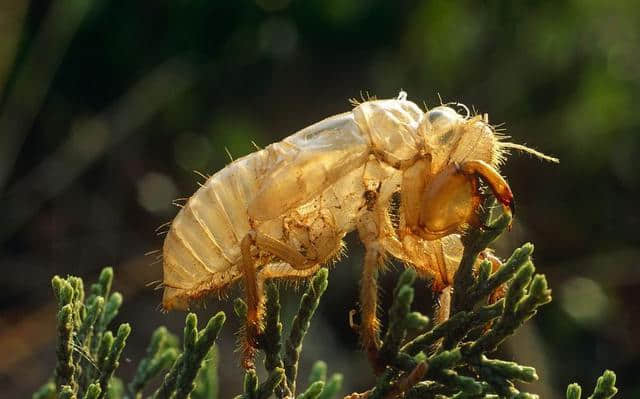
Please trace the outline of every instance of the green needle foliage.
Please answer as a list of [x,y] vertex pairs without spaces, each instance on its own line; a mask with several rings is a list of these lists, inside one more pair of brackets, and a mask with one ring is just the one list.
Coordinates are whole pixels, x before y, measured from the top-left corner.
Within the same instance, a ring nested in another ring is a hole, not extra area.
[[164,377],[160,386],[154,393],[153,398],[170,398],[175,399],[191,397],[195,399],[216,398],[218,389],[217,376],[217,356],[213,345],[225,320],[225,315],[221,312],[212,317],[204,328],[199,331],[195,314],[189,314],[186,319],[182,352],[178,347],[178,339],[163,327],[158,328],[152,335],[145,357],[138,363],[137,371],[125,388],[121,380],[114,375],[119,365],[131,328],[128,323],[120,324],[115,333],[108,328],[118,313],[123,300],[121,294],[111,291],[114,271],[110,268],[104,268],[97,283],[92,285],[86,298],[82,279],[72,276],[65,278],[55,276],[52,280],[52,287],[58,304],[57,323],[57,363],[51,380],[33,394],[33,399],[56,399],[60,398],[87,399],[103,399],[144,398],[143,390],[154,377],[164,372]]
[[[532,260],[533,244],[524,244],[493,272],[490,262],[477,258],[512,222],[507,214],[492,218],[489,211],[482,221],[487,228],[470,231],[464,238],[465,250],[455,277],[449,318],[438,323],[411,309],[414,297],[415,270],[408,268],[400,275],[393,293],[393,302],[389,309],[388,325],[381,335],[382,339],[377,358],[382,365],[382,370],[371,390],[346,396],[351,399],[421,398],[463,399],[538,398],[535,394],[522,391],[515,387],[516,382],[529,383],[539,379],[534,368],[490,357],[496,348],[537,312],[541,306],[551,301],[551,294],[544,275],[537,274]],[[164,327],[159,327],[152,335],[145,354],[138,364],[135,374],[126,385],[115,375],[131,329],[128,323],[120,324],[115,332],[109,328],[122,303],[122,295],[111,291],[114,271],[106,267],[86,295],[82,278],[54,276],[52,286],[57,303],[57,362],[51,379],[32,395],[34,399],[143,399],[215,399],[219,398],[217,369],[218,355],[214,344],[225,321],[224,312],[216,313],[201,330],[194,313],[187,314],[181,342]],[[344,377],[337,373],[328,377],[326,362],[316,361],[304,387],[297,393],[298,365],[305,337],[316,309],[328,285],[328,269],[322,268],[309,282],[302,296],[288,336],[284,337],[278,286],[268,280],[265,289],[266,295],[264,329],[258,340],[258,349],[264,353],[264,367],[268,376],[261,382],[254,368],[246,370],[241,394],[235,399],[265,399],[269,398],[328,399],[339,397]],[[617,393],[614,372],[605,370],[588,399],[610,399]],[[572,383],[566,390],[566,399],[581,399],[582,388]],[[234,302],[234,312],[243,320],[248,307],[240,298]],[[161,374],[160,384],[153,389],[148,385]]]
[[311,319],[328,284],[328,269],[321,269],[313,278],[308,288],[302,297],[297,315],[294,317],[290,334],[286,342],[285,351],[286,356],[284,362],[288,386],[293,395],[296,391],[296,380],[299,357],[302,349],[302,342],[310,325]]
[[[267,282],[265,292],[267,297],[266,302],[265,328],[259,339],[259,349],[265,353],[264,367],[268,373],[267,379],[260,384],[255,369],[246,370],[244,384],[244,392],[236,399],[266,399],[273,395],[279,398],[295,398],[298,363],[303,345],[303,341],[320,300],[328,285],[328,269],[321,269],[310,281],[300,301],[297,313],[291,322],[292,327],[284,345],[282,333],[283,328],[280,318],[280,311],[279,292],[276,285],[272,282]],[[327,364],[321,361],[315,364],[309,378],[309,385],[297,398],[317,398],[328,399],[336,397],[341,388],[343,375],[335,374],[327,381]],[[243,300],[237,299],[234,304],[234,310],[242,320],[246,314],[246,305]]]
[[183,353],[176,358],[170,370],[166,375],[161,386],[152,397],[155,399],[179,399],[188,398],[195,387],[196,377],[203,366],[203,362],[213,347],[215,341],[225,321],[225,314],[219,311],[215,316],[210,319],[205,328],[199,331],[197,327],[197,318],[195,314],[191,313],[187,314],[183,336]]
[[[544,275],[536,274],[531,257],[533,245],[526,244],[515,250],[511,257],[492,274],[489,261],[478,262],[478,256],[511,223],[508,215],[501,215],[491,222],[487,216],[484,221],[487,228],[472,231],[464,237],[465,251],[455,279],[450,318],[429,328],[412,339],[407,341],[409,327],[424,328],[427,318],[411,312],[415,271],[408,269],[400,276],[394,292],[394,300],[389,311],[389,322],[379,354],[386,367],[371,390],[353,397],[380,398],[538,398],[534,394],[518,391],[513,382],[531,382],[538,379],[535,369],[512,362],[492,359],[487,356],[527,320],[535,315],[539,307],[551,301],[551,292],[548,288]],[[599,380],[593,398],[611,398],[615,393],[615,375],[608,370]],[[505,296],[491,304],[491,294],[503,285],[507,286]],[[567,393],[567,398],[579,398],[580,388],[573,383]]]

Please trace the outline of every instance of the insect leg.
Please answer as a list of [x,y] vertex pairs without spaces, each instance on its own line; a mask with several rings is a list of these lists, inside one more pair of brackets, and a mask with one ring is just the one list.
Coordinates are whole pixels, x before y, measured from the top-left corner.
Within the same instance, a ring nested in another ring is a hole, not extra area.
[[383,366],[379,364],[378,351],[380,343],[379,334],[380,323],[377,317],[378,297],[378,285],[377,280],[379,267],[383,260],[383,252],[380,247],[378,242],[373,242],[366,245],[366,250],[360,290],[360,300],[361,314],[360,333],[362,344],[368,355],[369,359],[377,373],[383,370]]
[[380,343],[379,334],[379,321],[377,317],[378,297],[378,285],[377,280],[379,267],[384,261],[385,250],[384,243],[385,227],[388,221],[387,209],[378,201],[373,210],[365,212],[358,224],[358,233],[365,247],[364,263],[360,289],[360,302],[361,314],[360,333],[362,344],[376,373],[383,372],[384,366],[379,358],[378,351]]
[[318,262],[307,258],[291,247],[265,234],[251,230],[241,241],[241,250],[242,258],[241,267],[245,283],[247,305],[246,338],[243,353],[243,367],[252,369],[259,337],[262,332],[262,320],[264,304],[264,296],[263,289],[265,278],[275,277],[273,268],[261,271],[262,275],[258,278],[255,262],[251,252],[251,247],[254,246],[279,258],[288,264],[295,271],[311,269],[313,271]]
[[289,264],[282,262],[278,263],[272,263],[267,265],[260,270],[258,274],[258,282],[260,283],[272,279],[300,279],[313,276],[322,266],[321,264],[316,264],[313,266],[306,269],[294,269]]
[[256,235],[256,244],[259,248],[268,252],[274,255],[287,263],[297,270],[303,270],[313,266],[317,263],[313,260],[306,257],[294,248],[265,234],[257,232]]
[[463,162],[460,166],[460,170],[463,174],[480,176],[489,186],[493,193],[503,206],[506,212],[511,214],[515,213],[515,205],[512,192],[507,182],[493,167],[481,160],[472,160]]
[[255,232],[250,232],[241,240],[241,250],[242,258],[241,267],[244,278],[247,304],[247,309],[245,337],[246,339],[243,350],[243,367],[246,369],[253,368],[257,345],[257,339],[261,331],[262,312],[264,299],[262,284],[258,284],[256,269],[254,260],[251,254],[251,247],[255,242]]

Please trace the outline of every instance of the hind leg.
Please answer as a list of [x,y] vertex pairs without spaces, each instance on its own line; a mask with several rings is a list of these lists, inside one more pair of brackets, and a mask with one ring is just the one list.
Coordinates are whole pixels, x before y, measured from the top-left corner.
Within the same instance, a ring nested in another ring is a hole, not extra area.
[[386,202],[377,202],[371,211],[366,211],[358,224],[358,230],[359,236],[366,249],[360,288],[360,299],[361,321],[359,329],[362,344],[374,369],[377,374],[384,370],[384,366],[378,356],[378,350],[380,345],[379,330],[380,325],[377,317],[378,297],[378,285],[377,280],[380,267],[383,263],[386,252],[386,244],[391,233],[391,223],[385,206]]
[[252,246],[269,253],[282,260],[294,269],[293,276],[299,275],[303,276],[307,275],[307,270],[315,271],[318,264],[316,260],[307,258],[291,247],[266,235],[252,230],[241,240],[241,251],[242,257],[241,268],[244,279],[246,295],[247,311],[245,333],[245,341],[243,351],[243,368],[254,368],[253,360],[257,350],[259,337],[262,331],[262,321],[264,302],[263,283],[266,278],[279,276],[273,268],[267,267],[258,274],[254,258],[251,253]]
[[377,317],[378,297],[378,285],[377,281],[379,268],[383,261],[383,253],[377,242],[372,242],[366,245],[366,250],[360,288],[360,299],[361,321],[359,330],[362,344],[376,373],[381,372],[384,366],[379,363],[378,351],[380,344],[379,332],[380,324]]
[[253,368],[255,355],[257,346],[257,341],[261,328],[261,311],[263,299],[262,286],[258,284],[256,269],[254,260],[251,254],[251,247],[255,240],[251,233],[245,236],[241,242],[241,250],[242,258],[241,267],[244,280],[247,309],[245,332],[245,342],[243,345],[243,357],[242,364],[245,369]]

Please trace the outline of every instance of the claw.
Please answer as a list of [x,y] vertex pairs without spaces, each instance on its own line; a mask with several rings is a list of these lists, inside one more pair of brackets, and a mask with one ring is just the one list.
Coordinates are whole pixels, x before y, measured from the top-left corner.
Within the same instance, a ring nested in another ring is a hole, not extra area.
[[512,219],[515,214],[515,202],[513,196],[509,187],[507,185],[508,191],[508,195],[507,193],[506,198],[498,196],[496,196],[503,206],[504,212]]
[[505,213],[512,218],[515,214],[515,204],[513,194],[507,182],[492,166],[483,161],[476,160],[474,161],[467,161],[460,165],[460,170],[464,173],[470,175],[476,175],[480,177],[486,182],[496,198],[503,206]]
[[503,208],[504,213],[509,217],[509,223],[506,230],[510,231],[512,230],[513,218],[515,214],[515,202],[511,196],[511,199],[507,202],[502,202]]
[[516,213],[516,204],[513,200],[513,198],[509,204],[509,226],[507,226],[507,230],[511,231],[511,227],[513,226],[513,217]]
[[507,227],[508,232],[509,231],[513,230],[512,229],[513,218],[515,214],[515,203],[512,197],[511,201],[509,201],[508,205],[503,203],[503,207],[505,214],[507,214],[509,218],[509,223]]

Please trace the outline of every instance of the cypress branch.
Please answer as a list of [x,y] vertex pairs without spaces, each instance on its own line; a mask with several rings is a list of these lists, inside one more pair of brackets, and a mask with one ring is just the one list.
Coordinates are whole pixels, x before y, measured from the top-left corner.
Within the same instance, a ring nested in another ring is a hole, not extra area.
[[111,331],[107,331],[102,337],[98,350],[97,365],[100,370],[103,370],[106,366],[107,361],[113,345],[114,339],[113,335]]
[[85,314],[84,297],[85,295],[83,282],[81,278],[73,276],[68,276],[67,281],[72,288],[73,293],[72,298],[72,302],[74,310],[74,329],[77,330],[79,329]]
[[[470,231],[464,239],[465,249],[459,272],[456,276],[457,290],[456,308],[450,318],[404,344],[378,380],[374,389],[361,395],[368,398],[378,398],[391,397],[405,391],[407,397],[432,397],[439,394],[443,397],[472,398],[497,394],[509,398],[532,398],[537,396],[517,390],[510,380],[532,381],[538,378],[534,369],[513,363],[487,359],[483,354],[492,351],[506,338],[536,312],[538,307],[550,301],[551,297],[544,275],[536,275],[530,256],[534,247],[528,243],[515,251],[512,255],[495,273],[491,273],[491,263],[487,261],[479,262],[478,269],[474,271],[477,256],[510,222],[508,216],[504,215],[489,225],[495,227],[484,231]],[[427,379],[404,391],[397,389],[408,373],[419,365],[423,356],[441,339],[443,343],[439,351],[429,357],[426,361],[428,368],[425,375]],[[490,305],[477,307],[503,283],[509,286],[505,298]],[[392,327],[395,323],[394,316],[390,312],[389,328],[383,344],[389,346],[393,339]],[[455,372],[456,367],[475,370],[481,378],[477,379]],[[462,342],[472,331],[481,334],[478,339]],[[403,309],[404,320],[408,320],[413,313]],[[481,329],[486,328],[491,320],[494,325],[484,334]],[[394,301],[392,309],[399,305]],[[395,292],[399,291],[400,283]]]
[[110,381],[108,386],[108,390],[104,398],[113,399],[125,399],[125,388],[123,383],[120,379],[116,377],[112,377]]
[[411,286],[415,280],[416,272],[412,269],[408,268],[402,273],[394,290],[394,300],[389,311],[389,326],[384,337],[382,346],[379,352],[379,356],[384,364],[388,364],[396,357],[402,341],[404,340],[406,333],[406,320],[410,312],[411,305],[414,297],[414,291]]
[[428,361],[430,372],[433,372],[454,367],[462,358],[462,354],[459,348],[457,348],[450,351],[442,351],[430,357]]
[[168,373],[165,374],[163,381],[160,387],[154,392],[153,399],[170,399],[175,391],[177,378],[179,373],[182,368],[183,360],[183,354],[179,354]]
[[418,312],[410,312],[404,320],[405,327],[407,330],[411,330],[422,331],[426,329],[430,323],[430,319],[426,316]]
[[105,304],[104,309],[99,320],[97,324],[97,329],[100,333],[106,330],[107,326],[111,323],[118,313],[123,301],[122,295],[118,292],[114,292],[109,298]]
[[[492,212],[488,211],[481,214],[481,224],[488,226],[486,229],[473,229],[463,236],[464,251],[460,264],[454,276],[454,285],[451,309],[452,313],[465,310],[470,310],[474,304],[469,295],[469,288],[473,286],[475,282],[474,273],[474,266],[478,255],[506,229],[511,223],[511,217],[506,214],[502,214],[492,222],[489,222]],[[489,204],[486,208],[491,209],[493,205]]]
[[343,378],[342,374],[336,373],[331,376],[327,382],[326,382],[322,391],[318,397],[318,399],[331,399],[335,397],[340,391],[342,387]]
[[76,396],[72,387],[68,385],[64,385],[59,388],[61,388],[58,394],[58,398],[61,399],[76,399]]
[[128,388],[131,396],[136,397],[137,395],[142,389],[146,380],[146,375],[145,375],[150,363],[157,357],[160,350],[164,344],[165,338],[167,331],[165,327],[160,327],[153,332],[149,345],[147,348],[145,357],[140,362],[133,379]]
[[150,379],[157,375],[161,371],[171,366],[175,360],[178,354],[177,350],[170,345],[169,333],[165,327],[160,327],[154,331],[144,358],[140,361],[135,376],[128,386],[130,397],[137,398],[141,397],[141,391]]
[[51,282],[53,291],[56,298],[58,302],[58,308],[60,309],[65,305],[70,304],[73,298],[73,289],[69,283],[64,279],[58,276],[54,276]]
[[111,379],[116,369],[119,365],[119,360],[131,330],[130,324],[126,323],[119,326],[115,339],[114,339],[108,354],[102,362],[100,367],[101,371],[99,382],[101,392],[98,398],[104,398],[107,393]]
[[93,296],[89,298],[88,304],[86,307],[86,313],[77,333],[77,340],[83,347],[86,346],[92,337],[96,322],[101,315],[104,309],[104,298],[100,296]]
[[277,367],[283,368],[283,364],[280,352],[282,348],[282,324],[280,321],[280,312],[281,308],[279,300],[279,293],[275,284],[268,282],[266,288],[266,302],[265,329],[261,341],[265,356],[264,366],[269,373]]
[[532,279],[532,275],[535,269],[531,263],[527,262],[522,266],[513,279],[506,295],[503,314],[487,333],[478,338],[469,348],[468,355],[493,352],[500,343],[502,342],[527,320],[534,315],[538,307],[550,301],[551,297],[544,276],[540,275],[535,276],[527,292],[526,287]]
[[492,272],[492,267],[491,262],[486,259],[482,261],[478,267],[478,271],[476,280],[478,289],[481,285],[482,284],[486,284]]
[[482,326],[501,315],[504,301],[502,300],[491,305],[482,307],[473,312],[459,312],[455,314],[449,319],[440,324],[436,325],[433,329],[416,337],[401,348],[401,351],[410,355],[414,355],[422,351],[426,351],[440,339],[444,337],[449,337],[452,341],[454,336],[461,338],[460,336],[477,327]]
[[393,389],[393,383],[394,381],[400,373],[396,370],[390,369],[392,368],[387,368],[383,373],[377,380],[372,392],[366,397],[369,399],[382,399],[386,397]]
[[482,380],[486,381],[490,387],[488,393],[495,393],[504,397],[510,398],[517,397],[520,393],[514,386],[512,382],[499,373],[495,373],[494,370],[488,367],[477,367],[476,369],[479,375]]
[[606,370],[601,377],[599,377],[597,381],[596,386],[593,393],[588,399],[608,399],[614,396],[618,391],[615,385],[616,380],[616,376],[614,372],[609,370]]
[[324,387],[325,382],[323,381],[315,381],[314,383],[310,384],[306,391],[298,396],[297,399],[317,399],[320,395],[321,394]]
[[[73,394],[77,388],[75,378],[76,367],[73,361],[73,342],[72,344],[74,330],[73,309],[71,303],[67,303],[59,310],[57,320],[58,330],[57,351],[56,349],[57,359],[57,363],[54,374],[55,383],[58,388],[58,394],[63,395],[63,387],[68,387]],[[61,299],[70,301],[72,295],[62,294],[66,296]],[[64,286],[70,288],[69,284]]]
[[[311,397],[321,399],[329,399],[335,396],[341,388],[343,378],[341,374],[333,374],[327,382],[327,364],[323,361],[316,361],[314,364],[308,378],[309,385],[303,394],[299,395],[298,398],[305,397]],[[320,382],[324,383],[320,386],[318,383]],[[316,389],[320,389],[320,391],[316,393]]]
[[451,331],[456,330],[465,323],[469,316],[464,312],[460,312],[455,314],[450,318],[442,323],[437,325],[431,330],[418,336],[411,341],[405,344],[401,349],[402,352],[406,352],[410,355],[414,355],[420,352],[428,349],[440,339],[442,338]]
[[532,280],[528,293],[518,304],[515,316],[515,318],[524,322],[532,317],[537,311],[538,307],[551,301],[551,290],[548,289],[548,286],[544,275],[535,275]]
[[[476,285],[470,294],[470,298],[468,302],[475,305],[486,298],[503,284],[510,280],[515,274],[525,263],[530,261],[530,257],[534,248],[532,244],[526,243],[521,247],[516,249],[506,262],[494,273],[489,276],[486,273],[490,270],[491,266],[488,261],[482,261],[478,275],[478,280]],[[483,267],[488,270],[482,270]]]
[[187,316],[185,324],[183,340],[183,357],[182,366],[177,376],[176,382],[175,395],[171,398],[180,399],[186,399],[195,387],[195,379],[205,357],[213,345],[225,321],[225,316],[223,312],[219,312],[209,320],[205,328],[200,333],[197,329],[197,318],[195,314],[191,313]]
[[225,322],[226,318],[224,312],[218,312],[215,316],[210,319],[204,329],[199,332],[196,347],[198,361],[201,362],[209,352],[213,346]]
[[[434,327],[423,314],[411,310],[415,272],[410,269],[401,274],[395,287],[387,326],[379,353],[385,367],[372,390],[347,396],[360,399],[411,398],[499,399],[506,398],[534,399],[536,395],[521,391],[514,386],[514,381],[531,382],[538,379],[535,369],[512,362],[487,358],[486,354],[493,351],[543,305],[551,300],[551,293],[544,275],[536,274],[531,258],[533,246],[528,243],[519,248],[494,273],[490,261],[477,262],[476,255],[508,225],[508,216],[502,215],[489,225],[494,228],[470,231],[464,238],[465,250],[461,266],[458,296],[450,318]],[[32,396],[36,399],[84,398],[89,399],[125,399],[124,385],[114,374],[131,329],[128,324],[121,325],[115,335],[108,328],[122,304],[122,295],[111,291],[114,271],[106,267],[85,298],[83,280],[73,277],[52,279],[52,288],[58,304],[57,325],[58,334],[57,351],[58,358],[53,379]],[[177,339],[162,327],[153,333],[145,355],[127,389],[130,399],[141,399],[143,390],[152,378],[168,368],[161,384],[151,397],[171,399],[218,399],[217,356],[214,344],[226,318],[220,311],[199,331],[195,314],[187,315],[183,337],[183,353],[179,353]],[[327,286],[328,271],[322,268],[311,280],[302,298],[282,355],[282,323],[278,289],[274,283],[267,283],[265,330],[257,342],[265,353],[266,379],[260,383],[255,369],[247,370],[242,399],[293,398],[302,343],[320,299]],[[327,380],[327,363],[317,360],[308,378],[309,386],[297,397],[304,399],[331,399],[340,391],[343,375],[334,374]],[[598,379],[593,394],[587,399],[611,399],[617,392],[614,372],[607,371]],[[581,399],[581,389],[576,383],[567,388],[566,399]],[[508,287],[504,297],[487,306],[488,297],[501,287]],[[246,304],[240,299],[234,303],[234,312],[246,318]],[[417,330],[420,334],[406,343],[407,330]]]
[[316,361],[313,366],[310,373],[308,379],[309,384],[313,384],[314,382],[321,381],[326,381],[327,373],[327,364],[323,361]]
[[[200,368],[196,360],[196,351],[195,349],[198,335],[197,326],[197,316],[193,313],[189,313],[186,318],[183,334],[183,359],[182,368],[177,378],[176,391],[175,397],[186,398],[193,389],[192,380],[195,378],[194,367]],[[194,378],[189,378],[192,374]]]
[[106,267],[102,269],[96,284],[92,286],[92,291],[97,295],[107,298],[111,290],[113,279],[114,273],[112,267]]
[[293,320],[291,331],[286,343],[286,350],[284,362],[287,384],[292,394],[295,394],[296,380],[299,356],[302,348],[302,342],[310,325],[310,321],[319,303],[320,298],[326,289],[328,284],[328,270],[323,268],[316,273],[302,297],[298,312]]
[[[109,299],[106,301],[102,310],[94,325],[93,331],[93,335],[90,348],[90,353],[96,353],[100,344],[101,339],[108,326],[117,315],[123,300],[120,293],[115,292],[108,297]],[[99,284],[94,285],[98,287],[97,291],[109,293],[111,286],[111,281],[113,276],[111,268],[105,268],[100,276],[103,281]]]
[[218,376],[218,355],[217,346],[214,345],[203,362],[203,364],[196,377],[195,388],[190,397],[192,399],[214,399],[218,398],[219,385]]
[[258,382],[258,377],[255,369],[251,368],[246,371],[243,384],[244,388],[244,399],[257,399]]
[[577,383],[573,383],[573,384],[568,385],[566,393],[566,399],[580,399],[581,397],[581,387]]
[[522,266],[517,272],[511,283],[505,296],[504,315],[506,316],[515,314],[518,303],[526,294],[526,287],[530,282],[535,270],[532,264],[529,262]]
[[450,387],[459,392],[464,397],[473,397],[481,394],[483,390],[483,384],[473,378],[460,375],[452,369],[444,369],[434,373],[438,378],[439,382],[446,386]]
[[494,359],[489,359],[482,355],[480,361],[480,365],[488,368],[492,370],[492,372],[499,374],[508,379],[526,382],[533,382],[539,379],[538,378],[535,368],[531,367],[522,366],[514,362],[505,361]]
[[440,394],[440,397],[444,397],[441,394],[444,390],[442,385],[431,381],[425,381],[418,383],[407,392],[405,396],[406,399],[417,399],[432,398],[436,396],[436,394]]
[[270,397],[275,391],[277,387],[284,383],[285,377],[285,372],[283,368],[277,367],[271,372],[266,380],[259,385],[257,392],[257,399],[266,399]]
[[[266,297],[265,328],[260,340],[262,348],[265,353],[264,366],[267,372],[271,373],[277,368],[284,368],[284,365],[281,354],[282,346],[282,332],[283,326],[280,320],[280,316],[281,306],[279,300],[279,292],[276,286],[273,282],[266,282]],[[279,387],[275,388],[276,397],[281,398],[291,395],[285,378]]]
[[89,385],[84,396],[83,395],[83,399],[97,399],[100,397],[101,393],[102,392],[99,384],[93,384]]

